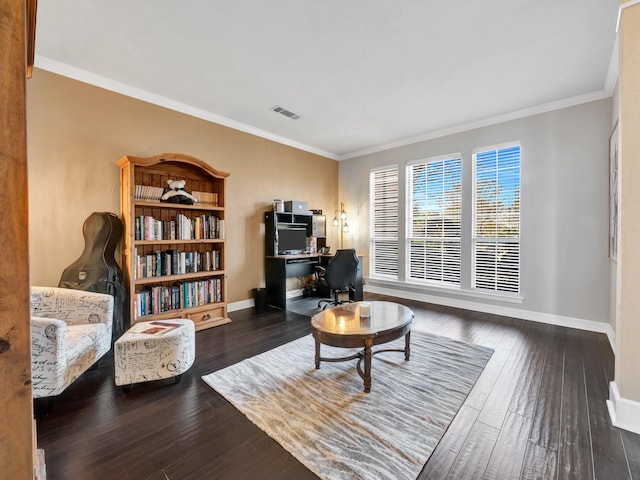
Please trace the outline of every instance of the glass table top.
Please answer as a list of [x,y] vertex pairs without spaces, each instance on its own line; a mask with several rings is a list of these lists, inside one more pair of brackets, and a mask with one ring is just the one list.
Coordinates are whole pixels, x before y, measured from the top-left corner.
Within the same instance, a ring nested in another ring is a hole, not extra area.
[[[414,315],[412,311],[406,306],[391,302],[376,301],[362,302],[348,303],[329,308],[313,316],[311,320],[312,328],[329,334],[348,335],[361,335],[376,334],[403,326],[411,322]],[[366,313],[366,304],[370,305],[370,316],[362,316]],[[362,304],[365,304],[364,310]]]

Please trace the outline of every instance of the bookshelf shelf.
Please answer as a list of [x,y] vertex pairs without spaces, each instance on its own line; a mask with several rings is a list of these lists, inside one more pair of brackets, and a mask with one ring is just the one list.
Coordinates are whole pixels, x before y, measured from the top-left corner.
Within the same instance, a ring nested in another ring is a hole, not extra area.
[[194,279],[209,278],[207,277],[224,275],[226,271],[220,270],[214,270],[216,271],[198,272],[176,275],[155,276],[135,279],[134,282],[137,285],[157,284],[167,282],[179,282]]
[[[190,318],[198,330],[231,322],[227,317],[227,292],[225,264],[226,244],[224,227],[225,215],[225,182],[229,174],[215,169],[200,159],[180,153],[167,153],[145,158],[126,156],[117,161],[121,171],[121,204],[124,227],[123,268],[128,289],[129,304],[128,312],[130,325],[143,321],[172,318]],[[185,190],[209,203],[181,204],[158,201],[163,191],[168,187],[167,180],[186,180]]]
[[134,240],[134,245],[138,246],[153,245],[179,245],[208,244],[225,243],[225,239],[197,239],[195,240]]
[[133,204],[137,207],[146,207],[162,209],[196,210],[218,212],[224,212],[224,207],[223,207],[200,203],[192,205],[170,203],[158,201],[146,201],[135,199]]
[[231,321],[224,316],[216,315],[216,314],[226,309],[226,304],[218,302],[208,304],[198,307],[193,307],[189,309],[177,309],[159,314],[142,316],[137,321],[150,321],[174,318],[186,318],[187,315],[194,321],[196,330],[200,330],[229,323]]

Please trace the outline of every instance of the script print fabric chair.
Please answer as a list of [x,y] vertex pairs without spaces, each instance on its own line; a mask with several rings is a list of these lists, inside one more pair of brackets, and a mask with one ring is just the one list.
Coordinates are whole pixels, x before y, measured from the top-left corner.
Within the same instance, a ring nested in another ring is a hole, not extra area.
[[321,300],[318,304],[318,309],[324,304],[323,310],[332,305],[337,305],[354,301],[350,300],[340,300],[340,294],[347,292],[355,292],[355,286],[359,261],[354,249],[343,249],[335,251],[337,252],[329,261],[326,268],[321,267],[317,267],[318,282],[321,285],[325,284],[333,298],[329,300]]
[[111,295],[60,288],[48,287],[31,287],[30,304],[31,309],[32,393],[34,398],[52,397],[59,394],[111,349],[111,341],[113,321],[114,300]]

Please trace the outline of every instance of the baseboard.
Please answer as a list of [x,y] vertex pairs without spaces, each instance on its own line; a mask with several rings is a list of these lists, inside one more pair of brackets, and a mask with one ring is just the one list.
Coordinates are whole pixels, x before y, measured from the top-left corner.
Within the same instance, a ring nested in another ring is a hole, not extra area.
[[453,298],[377,286],[366,284],[363,289],[367,292],[381,294],[396,297],[475,311],[533,321],[542,323],[606,334],[612,349],[615,355],[615,332],[609,323],[595,321],[538,312],[500,305],[489,304]]
[[252,308],[256,305],[253,299],[246,299],[248,300],[244,300],[236,302],[228,303],[227,306],[227,310],[228,312],[232,312],[248,308]]
[[[412,300],[464,309],[543,323],[605,334],[615,355],[615,333],[611,325],[607,322],[599,322],[571,317],[549,314],[499,305],[488,304],[453,298],[382,287],[369,284],[364,284],[364,291],[374,293]],[[249,299],[227,304],[228,312],[255,307],[253,299]],[[287,291],[287,299],[303,296],[303,289]]]
[[304,289],[300,289],[288,290],[286,293],[286,298],[288,299],[302,297],[304,293]]
[[616,383],[613,380],[609,385],[609,400],[606,401],[612,424],[618,428],[630,431],[640,435],[640,402],[625,399],[621,397]]
[[[255,307],[255,301],[252,299],[249,299],[240,301],[227,304],[227,311],[230,312],[236,311],[248,308],[252,308]],[[296,289],[294,290],[290,290],[286,292],[286,298],[289,299],[293,298],[302,297],[305,289]]]

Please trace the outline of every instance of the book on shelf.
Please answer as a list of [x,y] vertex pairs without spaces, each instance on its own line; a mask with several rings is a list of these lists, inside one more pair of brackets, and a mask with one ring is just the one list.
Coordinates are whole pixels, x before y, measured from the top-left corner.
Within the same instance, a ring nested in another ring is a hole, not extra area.
[[140,215],[135,217],[134,232],[136,241],[181,240],[224,239],[224,220],[219,218],[214,215],[199,215],[194,218],[190,218],[181,213],[176,215],[174,220],[158,220],[151,216]]
[[213,272],[221,269],[221,252],[218,250],[211,250],[203,252],[191,251],[180,251],[173,249],[163,251],[157,250],[151,253],[144,255],[140,255],[137,248],[134,248],[134,279],[140,279],[152,277],[159,277],[204,272]]
[[174,285],[170,286],[159,285],[148,287],[135,293],[134,300],[134,318],[138,319],[150,315],[155,315],[174,310],[195,307],[223,301],[222,294],[222,278],[210,278],[208,279],[185,282],[178,282]]
[[165,190],[161,187],[156,187],[144,185],[137,185],[136,183],[134,195],[136,200],[139,200],[155,202],[160,202],[162,196]]

